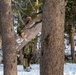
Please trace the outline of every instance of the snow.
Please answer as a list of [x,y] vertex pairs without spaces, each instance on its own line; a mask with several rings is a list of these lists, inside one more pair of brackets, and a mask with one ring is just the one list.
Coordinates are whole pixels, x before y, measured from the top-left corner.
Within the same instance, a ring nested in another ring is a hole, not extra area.
[[[37,64],[34,64],[30,65],[31,69],[30,72],[28,72],[25,70],[24,70],[22,65],[18,65],[17,68],[18,75],[39,75],[40,73],[39,69],[39,65]],[[3,66],[4,65],[0,64],[0,75],[3,75]]]
[[14,30],[16,34],[17,32],[17,26],[14,26]]
[[[18,67],[17,65],[18,75],[40,75],[40,65],[38,64],[34,64],[30,65],[31,68],[30,72],[28,72],[24,70],[22,65],[18,65]],[[65,63],[64,66],[64,75],[76,75],[76,64],[74,63]],[[3,66],[4,65],[0,64],[0,75],[3,75]]]
[[65,39],[64,38],[65,50],[65,55],[71,55],[71,48],[70,44],[67,44],[68,41]]
[[64,75],[76,75],[76,64],[68,63],[67,62],[64,66]]

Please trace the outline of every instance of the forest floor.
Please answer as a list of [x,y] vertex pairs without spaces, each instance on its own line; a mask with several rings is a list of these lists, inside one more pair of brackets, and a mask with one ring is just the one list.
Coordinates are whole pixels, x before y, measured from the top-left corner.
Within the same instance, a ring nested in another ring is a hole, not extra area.
[[[40,75],[40,69],[39,64],[34,64],[29,66],[31,66],[31,68],[29,72],[28,72],[24,70],[22,65],[18,65],[17,67],[18,73],[18,75]],[[64,75],[76,75],[76,64],[72,63],[74,64],[70,63],[65,63],[64,66]],[[3,75],[3,65],[1,63],[0,68],[0,75]]]

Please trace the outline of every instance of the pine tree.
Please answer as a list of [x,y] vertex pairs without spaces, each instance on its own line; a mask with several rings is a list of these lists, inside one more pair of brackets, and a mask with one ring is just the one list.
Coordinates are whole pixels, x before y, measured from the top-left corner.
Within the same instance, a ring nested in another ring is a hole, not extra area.
[[40,73],[42,75],[63,75],[64,58],[64,22],[65,16],[64,18],[65,14],[65,9],[64,0],[44,0],[43,8],[42,23],[43,23],[42,26],[42,38],[41,43],[42,41],[41,45],[42,49],[41,47],[41,54]]
[[4,71],[4,75],[17,75],[17,62],[16,49],[15,44],[16,42],[15,41],[14,32],[12,19],[11,10],[11,0],[0,0],[0,25],[2,37],[2,43],[3,57]]

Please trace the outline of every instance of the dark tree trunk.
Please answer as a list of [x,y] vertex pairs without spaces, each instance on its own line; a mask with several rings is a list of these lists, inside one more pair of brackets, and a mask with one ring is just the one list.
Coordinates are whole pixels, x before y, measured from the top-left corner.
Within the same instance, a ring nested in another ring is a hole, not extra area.
[[70,36],[69,40],[71,45],[71,51],[72,61],[75,62],[75,58],[74,49],[75,46],[74,41],[74,31],[75,33],[74,21],[73,21],[75,14],[76,10],[75,12],[75,6],[76,0],[73,0],[72,6],[70,12],[70,17],[68,27],[69,25],[69,38]]
[[15,41],[14,32],[12,19],[11,10],[11,0],[0,0],[0,23],[2,38],[2,44],[3,56],[4,70],[4,75],[17,75],[17,62],[16,49],[15,44],[16,42]]
[[[70,44],[71,45],[71,57],[72,57],[72,62],[75,62],[75,54],[74,53],[75,44],[74,44],[74,32],[75,32],[75,29],[72,22],[72,24],[69,22],[70,23],[69,25],[70,25],[70,32],[69,32],[69,37],[71,37],[69,38]],[[71,25],[70,24],[71,24]]]
[[44,4],[43,5],[43,11],[42,24],[43,22],[42,27],[42,38],[41,43],[42,41],[41,45],[42,49],[41,47],[41,54],[40,73],[42,75],[63,75],[64,58],[64,22],[65,16],[64,18],[65,14],[65,9],[64,0],[45,0]]

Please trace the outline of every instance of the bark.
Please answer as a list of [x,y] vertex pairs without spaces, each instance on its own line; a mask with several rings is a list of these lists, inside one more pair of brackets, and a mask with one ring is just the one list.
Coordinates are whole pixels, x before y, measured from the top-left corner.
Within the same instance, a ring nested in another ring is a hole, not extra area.
[[[24,27],[22,31],[26,34],[25,35],[23,41],[20,43],[18,43],[17,41],[16,46],[17,44],[16,51],[20,51],[26,44],[36,37],[36,36],[40,31],[41,33],[42,23],[43,22],[40,22],[38,23],[32,27],[30,29],[30,25],[32,25],[30,22],[28,26],[27,24],[27,29],[26,26]],[[18,39],[20,37],[16,34],[15,33],[15,38]],[[34,21],[36,22],[40,20],[41,19],[36,19],[31,22],[35,22]],[[1,46],[2,46],[2,45],[1,44]]]
[[70,36],[69,40],[71,45],[71,52],[72,62],[75,62],[75,58],[74,49],[75,46],[74,41],[74,35],[75,29],[73,23],[74,25],[73,20],[73,16],[75,16],[75,6],[76,0],[73,0],[72,7],[70,13],[69,25],[68,23],[69,27],[69,38]]
[[72,61],[75,62],[75,58],[74,49],[75,51],[74,46],[75,48],[74,39],[74,34],[75,30],[73,26],[74,25],[71,25],[69,37],[70,37],[69,41],[70,39],[71,49],[71,53]]
[[[17,51],[21,50],[27,43],[30,42],[32,39],[34,39],[36,36],[41,31],[41,28],[42,28],[42,23],[39,23],[35,25],[34,27],[30,28],[28,27],[26,30],[26,27],[23,30],[24,33],[25,33],[25,36],[24,37],[26,37],[24,38],[23,42],[21,42],[21,45],[18,45],[18,47],[16,48]],[[30,24],[27,26],[32,25]],[[29,28],[29,29],[28,28]]]
[[16,42],[15,41],[14,32],[12,19],[11,10],[11,0],[0,0],[0,23],[2,38],[2,43],[3,57],[4,71],[4,75],[17,75],[17,62],[16,49],[15,44]]
[[64,25],[65,7],[64,0],[45,0],[44,5],[43,3],[43,8],[42,23],[42,38],[41,43],[42,41],[41,46],[41,54],[40,69],[40,74],[43,75],[63,75],[64,58]]

